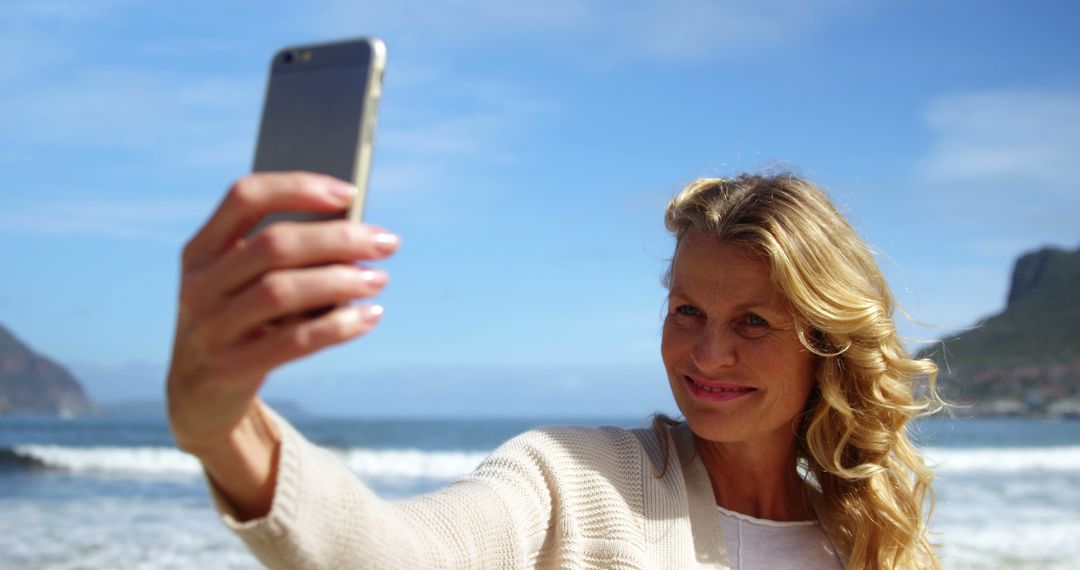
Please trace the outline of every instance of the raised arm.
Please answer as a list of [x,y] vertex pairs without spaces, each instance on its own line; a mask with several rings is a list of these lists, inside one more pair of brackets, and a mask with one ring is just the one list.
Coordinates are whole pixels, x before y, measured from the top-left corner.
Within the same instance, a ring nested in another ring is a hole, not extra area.
[[[215,486],[241,520],[266,515],[273,499],[281,434],[256,396],[268,373],[278,366],[364,334],[378,323],[383,309],[374,304],[347,305],[349,301],[374,295],[388,282],[385,270],[360,268],[356,262],[382,258],[395,252],[399,238],[379,228],[343,220],[315,222],[279,222],[248,238],[248,234],[266,214],[282,211],[334,212],[346,209],[357,189],[329,176],[293,172],[252,174],[235,183],[210,219],[187,244],[183,252],[178,317],[167,389],[170,426],[178,447],[198,457]],[[301,316],[312,310],[341,303],[340,307],[316,317]]]
[[[265,214],[281,211],[331,212],[345,209],[355,189],[330,177],[301,173],[268,173],[249,176],[236,183],[207,223],[184,249],[178,321],[167,390],[170,425],[178,446],[201,460],[210,481],[215,500],[226,521],[271,568],[482,568],[611,566],[614,559],[641,559],[645,538],[641,521],[641,458],[631,437],[597,430],[534,431],[506,443],[472,474],[437,493],[403,502],[381,501],[330,452],[313,445],[258,400],[258,392],[270,371],[278,366],[364,334],[378,323],[382,309],[370,304],[347,305],[376,293],[387,283],[386,272],[358,267],[357,262],[382,258],[395,252],[398,238],[379,228],[340,221],[278,222],[253,235],[247,235]],[[314,317],[311,310],[335,305],[339,308]]]

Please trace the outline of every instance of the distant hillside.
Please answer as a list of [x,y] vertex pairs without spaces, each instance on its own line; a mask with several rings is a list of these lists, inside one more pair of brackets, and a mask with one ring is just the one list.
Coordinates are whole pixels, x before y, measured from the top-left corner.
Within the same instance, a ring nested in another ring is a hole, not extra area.
[[970,330],[942,340],[945,346],[935,345],[920,355],[932,357],[942,369],[941,381],[946,396],[958,402],[972,404],[974,413],[1080,415],[1080,250],[1068,251],[1052,248],[1045,248],[1022,256],[1015,264],[1006,309]]
[[36,354],[0,324],[0,413],[32,413],[77,414],[93,412],[97,409],[76,379],[63,367],[46,357]]

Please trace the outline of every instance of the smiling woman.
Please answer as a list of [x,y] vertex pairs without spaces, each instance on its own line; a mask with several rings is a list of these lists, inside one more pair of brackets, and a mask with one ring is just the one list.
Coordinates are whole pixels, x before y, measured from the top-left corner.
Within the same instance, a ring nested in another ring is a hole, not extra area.
[[[661,349],[675,398],[697,440],[697,450],[708,471],[719,507],[776,521],[815,519],[851,568],[899,568],[940,566],[927,538],[924,506],[933,476],[906,435],[908,422],[921,414],[932,413],[943,405],[935,390],[936,368],[931,362],[909,358],[893,323],[894,300],[870,252],[826,196],[812,184],[793,176],[768,177],[744,175],[734,179],[701,179],[688,186],[668,206],[666,225],[677,237],[676,253],[668,273],[669,307]],[[914,382],[926,380],[924,400],[915,400]],[[661,418],[658,427],[675,422]]]
[[[244,237],[263,214],[284,210],[334,211],[347,204],[354,189],[327,177],[301,173],[261,173],[237,182],[212,218],[186,246],[176,340],[168,383],[170,423],[176,443],[201,460],[223,518],[265,563],[274,568],[376,567],[381,568],[768,568],[772,569],[903,568],[938,566],[926,538],[922,504],[932,476],[905,435],[908,421],[936,404],[933,364],[909,359],[895,332],[889,291],[865,246],[816,186],[791,176],[699,180],[670,203],[666,222],[677,237],[661,351],[672,391],[686,421],[658,419],[650,429],[564,427],[532,430],[502,445],[471,474],[435,494],[395,503],[381,500],[334,455],[313,445],[260,401],[257,394],[272,368],[362,335],[379,324],[381,307],[347,302],[371,297],[388,283],[387,273],[356,268],[355,264],[393,255],[399,239],[382,228],[334,221],[273,224],[253,238]],[[929,378],[929,400],[915,402],[912,386],[921,375]],[[330,313],[306,317],[310,308],[340,304]]]
[[680,240],[672,267],[669,309],[663,332],[662,352],[676,402],[696,434],[706,440],[744,445],[755,454],[772,446],[791,447],[793,443],[792,421],[802,413],[813,384],[815,357],[800,344],[788,302],[773,289],[768,262],[738,246],[722,243],[704,231],[693,231]]

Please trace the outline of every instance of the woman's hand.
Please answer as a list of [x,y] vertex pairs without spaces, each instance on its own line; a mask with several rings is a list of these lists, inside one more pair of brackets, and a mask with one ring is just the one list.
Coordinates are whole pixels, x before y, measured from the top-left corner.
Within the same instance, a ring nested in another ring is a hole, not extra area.
[[[339,220],[319,222],[278,222],[249,237],[248,232],[267,214],[282,211],[336,212],[347,208],[357,189],[329,176],[295,172],[253,174],[235,183],[209,221],[188,243],[183,252],[179,310],[167,390],[170,425],[178,447],[200,458],[218,484],[222,484],[210,463],[249,452],[252,445],[275,443],[276,434],[263,414],[256,394],[271,369],[368,332],[379,322],[381,307],[370,304],[348,305],[349,301],[377,294],[388,281],[385,271],[356,266],[357,261],[382,259],[396,251],[398,237],[376,227]],[[319,317],[302,317],[306,311],[342,304]],[[266,459],[263,449],[254,461]]]

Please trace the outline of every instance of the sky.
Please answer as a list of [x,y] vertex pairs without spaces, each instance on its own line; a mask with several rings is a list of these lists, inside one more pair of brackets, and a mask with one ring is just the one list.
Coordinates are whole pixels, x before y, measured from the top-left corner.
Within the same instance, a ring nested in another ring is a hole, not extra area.
[[362,36],[382,37],[388,54],[366,218],[402,235],[400,254],[381,265],[391,272],[382,324],[370,335],[275,371],[263,391],[267,398],[290,399],[316,413],[357,416],[433,416],[643,417],[655,411],[676,412],[658,354],[665,292],[659,283],[674,246],[661,221],[666,200],[695,177],[791,169],[823,186],[874,250],[908,318],[898,314],[899,329],[914,345],[944,336],[1003,309],[1013,260],[1044,245],[1075,249],[1080,243],[1080,39],[1073,29],[1080,9],[1069,2],[776,0],[760,1],[653,0],[221,2],[6,0],[0,4],[0,171],[0,321],[31,347],[68,367],[98,402],[161,399],[172,344],[181,247],[209,216],[231,182],[249,172],[270,56],[283,46]]

